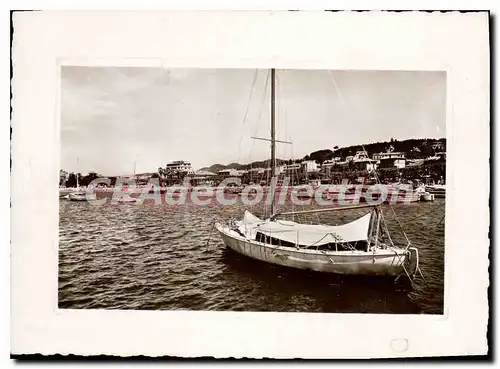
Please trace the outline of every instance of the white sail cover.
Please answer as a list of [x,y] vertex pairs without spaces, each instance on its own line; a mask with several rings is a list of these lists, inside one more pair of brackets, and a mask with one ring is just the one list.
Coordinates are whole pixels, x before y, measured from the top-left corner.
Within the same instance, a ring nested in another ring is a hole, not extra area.
[[265,221],[261,220],[246,210],[243,221],[239,222],[239,230],[249,238],[255,239],[257,232],[261,233],[272,238],[303,246],[319,246],[330,243],[334,243],[363,241],[367,241],[371,216],[371,212],[365,215],[352,222],[337,226],[317,225],[312,225],[302,224],[290,221],[282,220]]

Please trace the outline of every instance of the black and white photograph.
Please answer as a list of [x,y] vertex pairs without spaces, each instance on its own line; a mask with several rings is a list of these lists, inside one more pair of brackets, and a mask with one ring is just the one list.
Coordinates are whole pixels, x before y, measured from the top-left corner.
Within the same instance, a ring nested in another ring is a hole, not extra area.
[[242,11],[68,12],[22,15],[15,23],[18,34],[14,49],[12,168],[12,350],[15,354],[275,358],[367,358],[481,354],[487,351],[488,294],[489,99],[488,18],[480,14],[432,13]]
[[223,69],[190,69],[62,66],[59,263],[59,307],[85,309],[162,309],[361,313],[442,314],[444,283],[444,230],[446,188],[446,72]]

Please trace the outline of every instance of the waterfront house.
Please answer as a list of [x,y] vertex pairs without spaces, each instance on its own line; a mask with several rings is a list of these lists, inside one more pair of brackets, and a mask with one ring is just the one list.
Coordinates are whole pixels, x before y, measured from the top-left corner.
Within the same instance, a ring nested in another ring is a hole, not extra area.
[[265,171],[265,168],[257,167],[255,168],[251,168],[247,170],[247,174],[249,182],[254,183],[262,179],[264,175]]
[[283,169],[284,169],[284,173],[289,176],[292,175],[297,175],[301,174],[302,168],[302,167],[301,163],[294,163],[286,165],[285,165]]
[[200,171],[196,171],[194,175],[190,178],[190,182],[193,186],[202,185],[207,185],[211,186],[215,185],[215,181],[214,179],[218,175],[214,173],[209,171],[203,170],[198,170]]
[[350,161],[352,162],[351,165],[352,169],[362,171],[371,171],[376,169],[377,161],[378,160],[372,159],[371,159],[366,151],[357,151]]
[[203,178],[216,176],[216,174],[212,172],[204,170],[199,170],[194,173],[196,177],[198,177]]
[[341,157],[335,157],[335,158],[324,161],[322,165],[321,166],[320,171],[326,175],[329,176],[332,171],[334,171],[334,169],[333,168],[341,162]]
[[403,169],[406,165],[406,161],[405,154],[401,152],[384,152],[382,153],[374,154],[373,159],[379,161],[378,167],[382,169],[393,168]]
[[432,142],[430,146],[431,146],[434,151],[442,151],[444,148],[443,142],[436,140],[433,142]]
[[366,171],[372,171],[376,169],[377,165],[377,160],[375,160],[368,158],[362,158],[358,159],[353,159],[352,164],[352,168],[353,170]]
[[356,161],[360,161],[366,159],[370,159],[367,152],[365,151],[357,151],[355,155],[354,156],[351,160]]
[[319,172],[319,168],[317,163],[313,160],[308,160],[306,161],[302,161],[300,164],[301,168],[301,172],[304,174],[310,174]]
[[264,174],[265,170],[265,168],[251,168],[247,170],[248,175],[252,176]]

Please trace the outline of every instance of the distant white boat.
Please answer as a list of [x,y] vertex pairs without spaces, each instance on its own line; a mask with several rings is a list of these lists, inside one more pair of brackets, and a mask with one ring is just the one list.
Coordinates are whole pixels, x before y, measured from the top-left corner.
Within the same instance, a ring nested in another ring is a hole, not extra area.
[[431,194],[433,194],[435,198],[445,198],[446,196],[446,185],[427,185],[425,188],[425,190]]
[[428,185],[427,187],[426,185],[426,190],[431,191],[440,191],[445,192],[446,190],[446,185]]
[[421,201],[430,202],[435,200],[435,195],[428,192],[425,192],[421,194]]
[[[87,201],[85,189],[80,187],[79,182],[78,173],[77,171],[76,178],[76,189],[72,189],[72,191],[67,195],[67,199],[71,201]],[[78,158],[77,160],[77,169],[78,167]]]
[[59,190],[59,198],[65,198],[67,199],[69,194],[71,193],[82,192],[82,190],[78,188],[70,187],[60,187]]
[[74,192],[67,195],[68,200],[73,201],[87,201],[86,193],[81,191],[77,192]]
[[120,203],[134,203],[138,202],[138,199],[136,198],[134,198],[129,195],[126,195],[124,196],[117,201]]
[[434,194],[427,192],[425,186],[418,186],[415,192],[419,197],[420,201],[427,202],[435,201],[434,200],[435,198]]
[[239,186],[226,186],[223,191],[228,194],[238,194],[242,193],[243,189],[243,187]]

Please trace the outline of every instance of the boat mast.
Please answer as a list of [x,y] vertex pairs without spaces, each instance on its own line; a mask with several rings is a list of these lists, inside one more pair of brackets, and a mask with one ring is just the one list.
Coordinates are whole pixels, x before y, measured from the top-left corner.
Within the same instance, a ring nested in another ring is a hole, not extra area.
[[276,147],[275,137],[276,133],[275,132],[275,70],[273,67],[271,70],[271,175],[272,173],[271,182],[271,188],[270,195],[272,196],[271,203],[271,214],[274,214],[275,210],[275,200],[276,176],[276,160],[275,145]]
[[77,166],[76,181],[76,187],[79,188],[79,181],[78,168],[79,158],[77,158]]
[[[276,139],[276,131],[275,127],[276,115],[276,111],[275,107],[276,103],[276,75],[275,70],[273,67],[271,70],[271,132],[271,138],[251,137],[253,139],[267,141],[271,141],[271,180],[270,191],[271,201],[269,202],[270,197],[267,197],[266,201],[266,205],[271,205],[271,219],[275,214],[275,195],[277,184],[277,176],[276,155],[275,148],[277,143],[292,144],[292,142],[279,140]],[[268,80],[266,77],[266,89]]]

